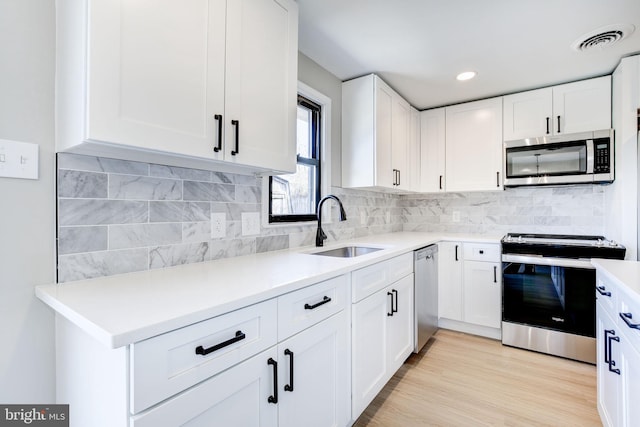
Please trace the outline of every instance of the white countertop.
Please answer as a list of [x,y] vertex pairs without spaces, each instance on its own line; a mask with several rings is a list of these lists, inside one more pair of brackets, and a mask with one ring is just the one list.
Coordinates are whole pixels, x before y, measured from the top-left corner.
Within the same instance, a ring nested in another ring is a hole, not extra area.
[[[466,235],[402,232],[371,236],[339,242],[322,248],[306,247],[258,254],[101,278],[35,287],[37,297],[86,332],[107,346],[115,348],[136,342],[256,303],[260,302],[440,241],[490,242],[498,244],[502,235]],[[311,255],[309,253],[353,244],[380,247],[385,249],[353,258],[340,258]]]
[[613,260],[605,259],[592,259],[591,262],[597,270],[606,275],[609,279],[613,281],[627,293],[631,297],[640,302],[640,262],[636,261]]

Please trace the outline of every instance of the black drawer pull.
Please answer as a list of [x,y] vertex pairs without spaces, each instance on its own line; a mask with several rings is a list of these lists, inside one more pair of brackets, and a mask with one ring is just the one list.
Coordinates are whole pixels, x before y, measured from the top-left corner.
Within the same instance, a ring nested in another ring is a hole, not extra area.
[[277,404],[278,402],[278,374],[277,363],[273,358],[269,358],[267,363],[269,364],[267,365],[273,365],[274,385],[273,391],[273,395],[269,396],[268,398],[268,402],[270,403]]
[[304,308],[308,310],[312,310],[320,306],[330,302],[332,300],[330,297],[326,296],[324,296],[322,301],[319,302],[315,304],[311,305],[307,303],[304,306]]
[[207,355],[213,352],[223,348],[246,338],[246,336],[243,332],[239,330],[240,331],[236,331],[235,337],[221,343],[215,345],[206,349],[201,346],[196,347],[195,353],[201,355]]
[[557,116],[557,121],[558,127],[557,132],[559,133],[561,132],[560,119],[560,115]]
[[458,245],[455,245],[455,261],[456,261],[460,260],[458,258]]
[[613,341],[620,342],[620,338],[618,336],[614,336],[615,332],[615,331],[611,330],[610,333],[611,335],[607,338],[609,346],[608,349],[608,362],[607,360],[609,371],[614,373],[620,375],[621,373],[620,369],[614,368],[611,367],[616,366],[616,362],[612,359],[611,351],[612,349],[611,342]]
[[290,357],[290,366],[289,364],[290,375],[289,384],[285,384],[284,389],[286,391],[293,392],[294,390],[294,353],[288,349],[284,349],[284,354]]
[[497,283],[497,266],[495,266],[493,267],[494,271],[494,283]]
[[632,314],[630,313],[619,313],[620,318],[626,323],[628,327],[634,329],[639,329],[640,331],[640,324],[637,324],[631,323],[632,318]]
[[439,189],[442,190],[443,188],[443,175],[440,175],[439,178]]
[[611,297],[611,292],[605,291],[606,288],[603,286],[596,286],[596,290],[602,295],[604,296]]

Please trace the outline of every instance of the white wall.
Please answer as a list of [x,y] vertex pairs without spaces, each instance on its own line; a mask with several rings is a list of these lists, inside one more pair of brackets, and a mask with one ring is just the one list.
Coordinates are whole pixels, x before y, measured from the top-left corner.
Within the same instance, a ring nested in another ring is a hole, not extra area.
[[627,248],[626,260],[636,260],[638,256],[637,243],[638,221],[638,171],[637,110],[640,106],[640,55],[623,59],[613,75],[612,111],[613,126],[615,130],[616,151],[615,156],[616,178],[614,183],[607,187],[605,194],[605,236],[621,243]]
[[0,403],[53,403],[55,399],[54,318],[52,312],[34,296],[34,286],[54,281],[54,144],[54,68],[55,20],[53,0],[1,0],[0,5],[0,138],[35,143],[39,145],[40,158],[39,181],[0,178]]

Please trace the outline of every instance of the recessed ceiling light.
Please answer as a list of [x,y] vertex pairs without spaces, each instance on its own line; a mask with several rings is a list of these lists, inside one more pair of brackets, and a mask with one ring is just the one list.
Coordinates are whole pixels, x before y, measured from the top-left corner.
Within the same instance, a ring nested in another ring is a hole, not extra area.
[[473,78],[477,75],[477,73],[473,71],[466,71],[468,72],[463,72],[457,75],[456,79],[460,81],[464,81],[469,80]]

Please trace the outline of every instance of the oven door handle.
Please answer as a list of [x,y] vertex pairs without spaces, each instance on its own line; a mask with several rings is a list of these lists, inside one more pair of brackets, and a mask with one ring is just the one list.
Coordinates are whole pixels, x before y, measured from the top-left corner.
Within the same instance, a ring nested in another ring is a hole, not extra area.
[[502,254],[502,262],[508,262],[538,265],[543,265],[563,267],[573,268],[596,269],[589,260],[565,258],[557,258],[525,255],[527,256],[518,255]]

